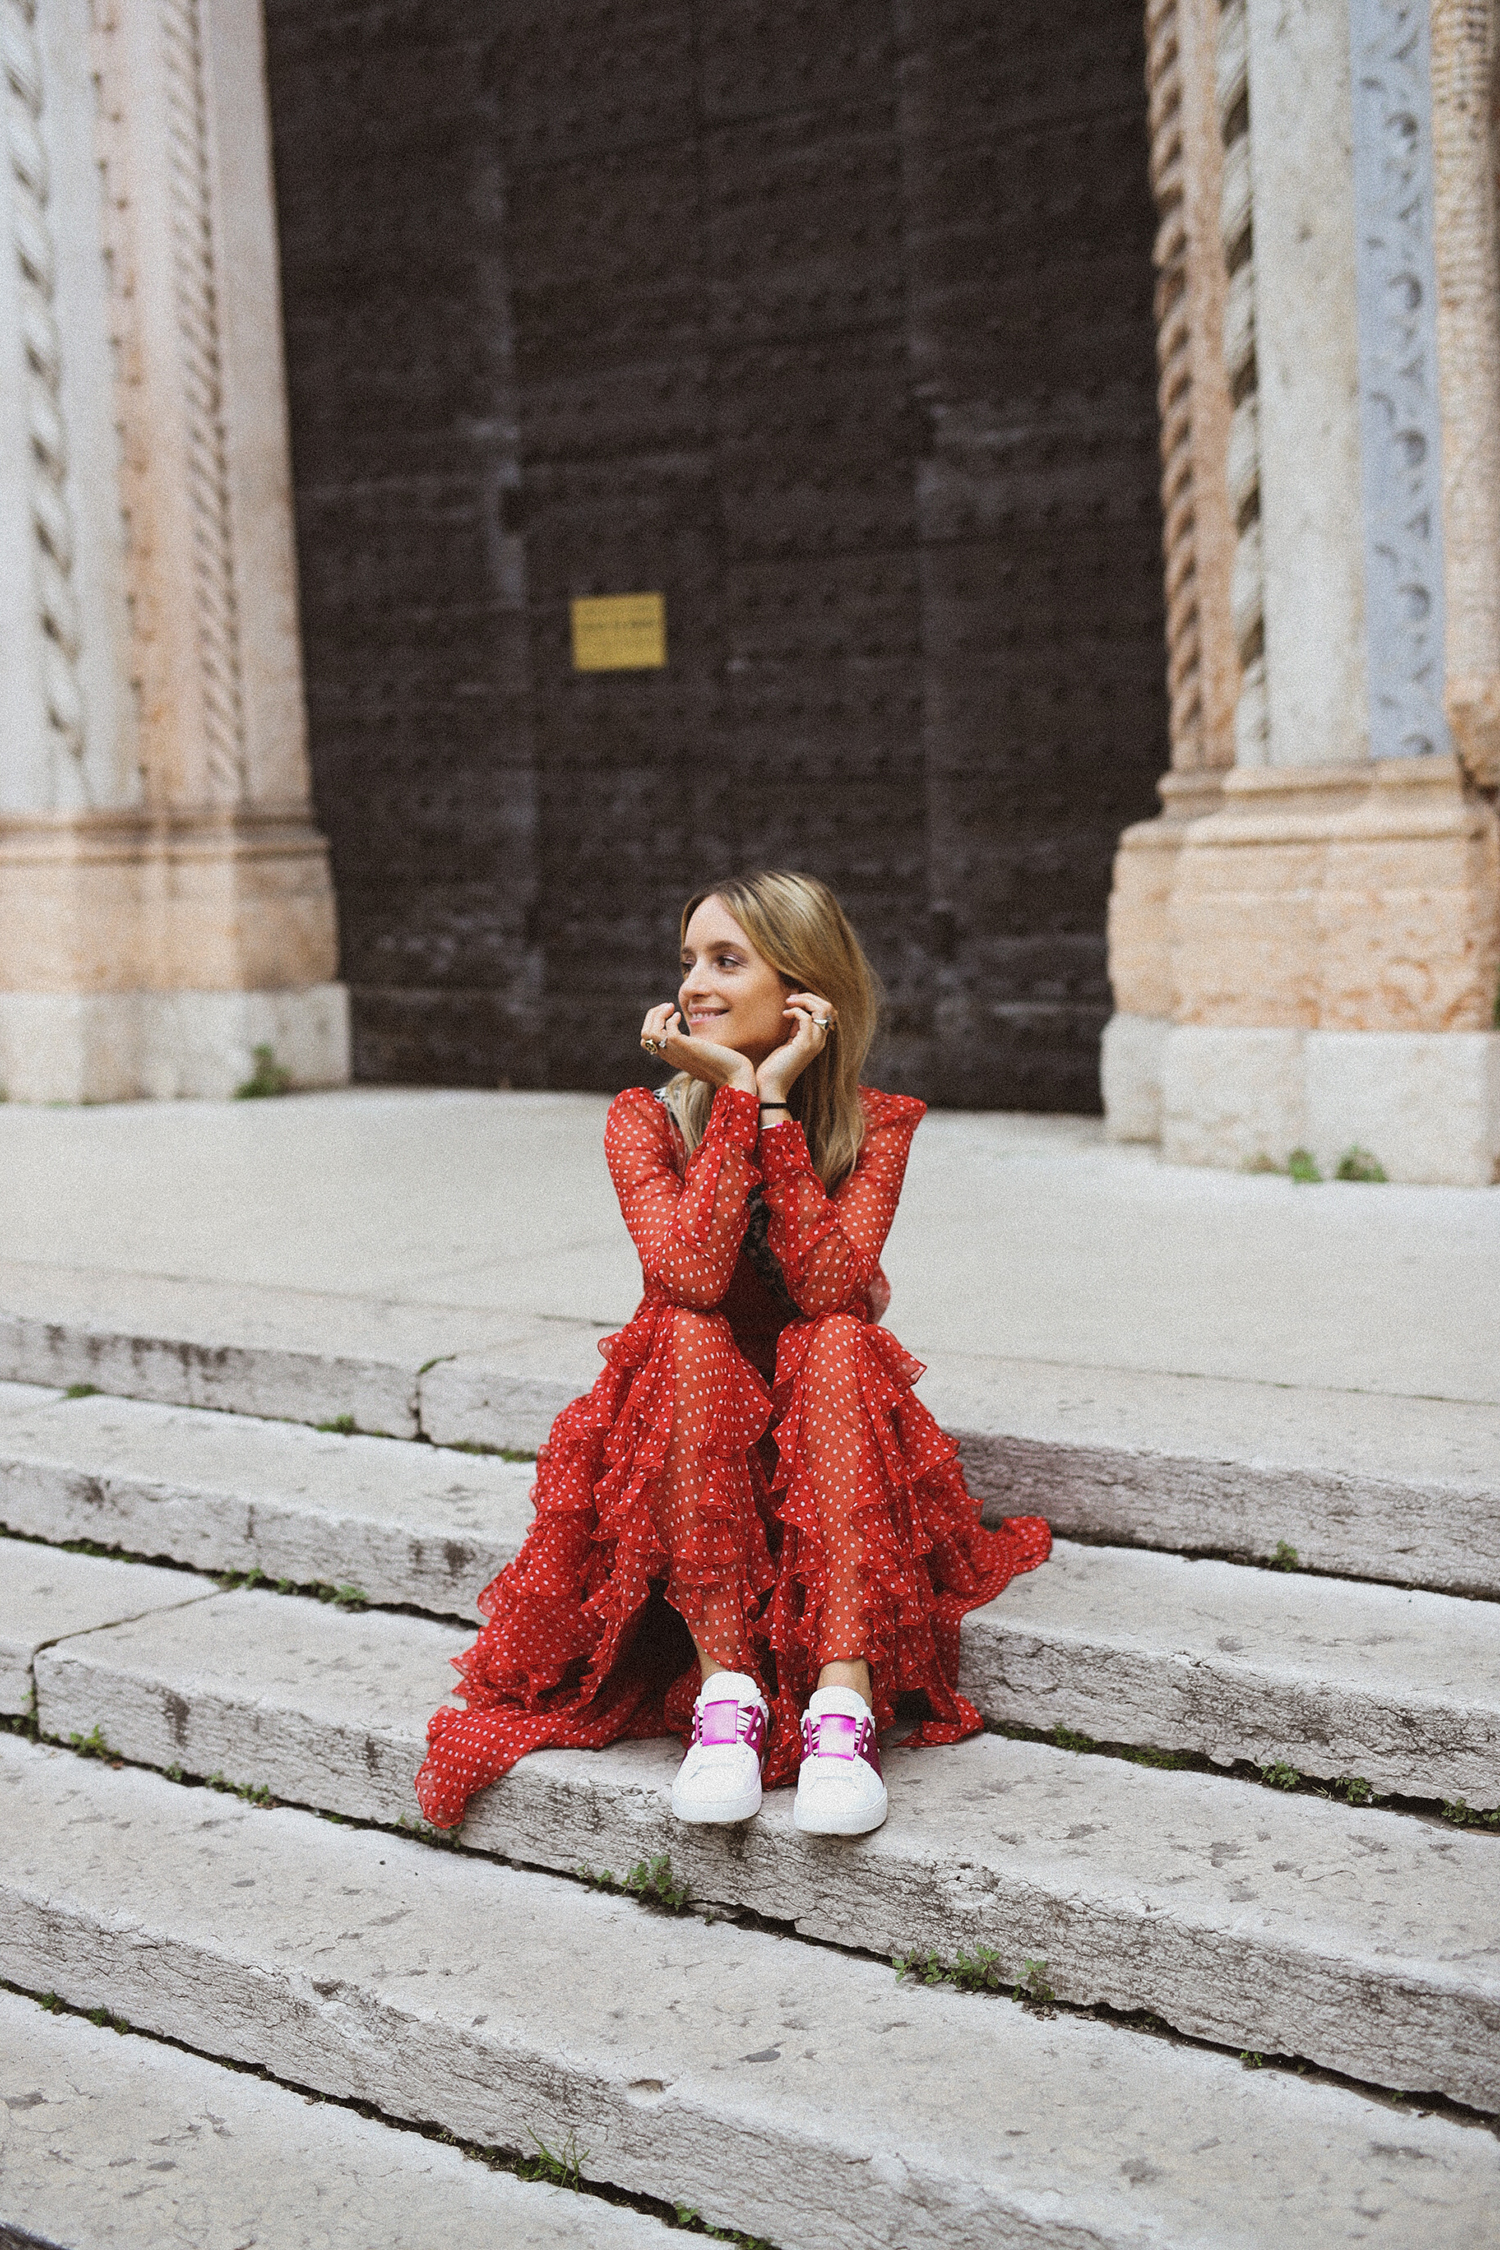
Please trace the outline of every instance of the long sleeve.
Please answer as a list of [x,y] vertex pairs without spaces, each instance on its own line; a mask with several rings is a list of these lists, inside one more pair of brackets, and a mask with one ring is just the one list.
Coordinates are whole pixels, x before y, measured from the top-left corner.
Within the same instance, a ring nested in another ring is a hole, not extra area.
[[913,1132],[925,1111],[923,1103],[902,1097],[873,1095],[867,1098],[867,1132],[854,1170],[830,1197],[812,1166],[802,1129],[794,1120],[782,1123],[761,1135],[760,1152],[769,1215],[768,1241],[781,1266],[790,1295],[804,1313],[813,1316],[866,1304],[879,1269],[879,1257],[898,1204]]
[[707,1131],[680,1175],[673,1160],[673,1127],[653,1094],[637,1087],[619,1095],[611,1106],[605,1130],[605,1154],[626,1225],[637,1247],[648,1284],[655,1283],[676,1303],[699,1310],[716,1306],[729,1286],[747,1221],[749,1192],[761,1177],[755,1158],[758,1112],[755,1095],[721,1087],[714,1097]]

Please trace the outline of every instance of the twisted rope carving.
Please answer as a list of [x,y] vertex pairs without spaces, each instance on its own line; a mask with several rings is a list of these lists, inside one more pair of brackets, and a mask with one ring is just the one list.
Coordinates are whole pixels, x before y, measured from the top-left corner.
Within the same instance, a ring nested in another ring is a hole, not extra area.
[[1261,548],[1256,344],[1254,317],[1253,189],[1249,137],[1248,30],[1245,0],[1222,0],[1216,43],[1216,97],[1224,154],[1219,227],[1229,280],[1224,317],[1224,362],[1233,406],[1226,471],[1237,533],[1231,588],[1231,615],[1242,672],[1235,721],[1236,763],[1260,764],[1266,761],[1268,737],[1264,652],[1264,586]]
[[68,453],[61,398],[61,343],[54,309],[55,255],[49,219],[49,173],[43,130],[44,94],[42,59],[34,33],[35,0],[0,0],[0,57],[5,85],[7,155],[13,179],[13,242],[18,263],[31,463],[30,493],[37,613],[43,632],[44,677],[48,722],[54,740],[77,762],[84,747],[83,711],[77,666],[80,643],[78,607],[72,583],[74,544],[68,490]]
[[1159,220],[1153,255],[1156,270],[1155,309],[1157,343],[1170,738],[1173,767],[1199,767],[1204,759],[1200,616],[1198,595],[1192,453],[1192,397],[1187,239],[1181,120],[1182,89],[1178,37],[1178,0],[1148,0],[1146,14],[1148,117],[1150,142],[1149,175]]
[[244,725],[223,393],[218,294],[213,245],[210,161],[198,0],[159,0],[165,80],[174,285],[187,416],[187,470],[193,521],[195,623],[203,694],[207,773],[213,796],[234,801],[241,795],[244,775]]

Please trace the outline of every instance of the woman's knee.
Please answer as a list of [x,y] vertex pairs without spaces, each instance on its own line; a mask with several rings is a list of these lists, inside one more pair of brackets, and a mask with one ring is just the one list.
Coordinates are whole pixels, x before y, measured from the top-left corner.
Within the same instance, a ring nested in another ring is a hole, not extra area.
[[804,1370],[809,1377],[823,1377],[840,1372],[852,1373],[857,1366],[866,1324],[853,1315],[836,1313],[819,1316],[813,1323],[804,1361]]

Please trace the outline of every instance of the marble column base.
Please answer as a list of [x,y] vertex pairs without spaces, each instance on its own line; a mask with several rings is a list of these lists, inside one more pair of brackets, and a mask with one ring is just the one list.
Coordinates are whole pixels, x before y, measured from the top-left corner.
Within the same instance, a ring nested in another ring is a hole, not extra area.
[[[1375,1157],[1393,1182],[1486,1186],[1500,1177],[1500,1033],[1336,1031],[1167,1024],[1117,1015],[1105,1032],[1104,1071],[1108,1134],[1115,1140],[1160,1140],[1164,1157],[1174,1163],[1235,1169],[1285,1166],[1292,1149],[1306,1148],[1329,1179],[1346,1153],[1357,1146]],[[1160,1135],[1146,1129],[1156,1115]]]
[[350,1068],[348,990],[340,983],[324,983],[300,990],[71,993],[0,992],[0,1087],[11,1101],[87,1103],[149,1098],[223,1098],[233,1095],[256,1070],[255,1048],[267,1046],[296,1089],[347,1084]]

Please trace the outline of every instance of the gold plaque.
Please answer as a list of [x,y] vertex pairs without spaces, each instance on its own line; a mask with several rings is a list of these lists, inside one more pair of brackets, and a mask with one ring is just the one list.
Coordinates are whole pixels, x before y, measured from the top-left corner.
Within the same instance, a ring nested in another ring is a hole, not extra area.
[[661,592],[575,598],[571,602],[572,658],[574,671],[591,672],[661,668],[666,665],[665,597]]

